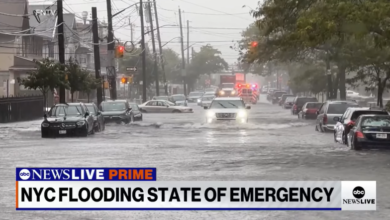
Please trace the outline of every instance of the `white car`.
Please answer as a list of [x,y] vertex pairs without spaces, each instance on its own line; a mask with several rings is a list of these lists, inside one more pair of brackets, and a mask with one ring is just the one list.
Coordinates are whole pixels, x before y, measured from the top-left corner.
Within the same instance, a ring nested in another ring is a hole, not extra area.
[[184,106],[176,106],[175,104],[168,101],[162,100],[151,100],[139,105],[140,110],[145,113],[193,113],[193,112],[192,108]]
[[201,98],[200,105],[203,107],[208,106],[206,107],[210,106],[211,103],[215,97],[215,95],[206,95],[208,96],[204,96]]
[[355,92],[351,90],[347,90],[346,93],[347,93],[346,96],[349,97],[354,97],[359,96],[359,93]]
[[202,96],[202,97],[200,97],[197,101],[197,105],[202,106],[201,102],[202,100],[203,95],[204,96],[215,96],[216,95],[216,91],[207,91],[209,92],[205,92]]
[[216,97],[211,103],[209,107],[205,106],[204,108],[206,111],[206,119],[207,123],[212,123],[218,121],[235,121],[241,123],[248,123],[248,110],[252,108],[246,105],[240,97]]

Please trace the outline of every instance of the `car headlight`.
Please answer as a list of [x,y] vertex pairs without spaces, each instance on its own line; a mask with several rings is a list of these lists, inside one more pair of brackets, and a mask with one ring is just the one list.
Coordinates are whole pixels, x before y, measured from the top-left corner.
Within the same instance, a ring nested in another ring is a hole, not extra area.
[[198,104],[200,101],[201,103],[201,99],[197,99]]
[[241,118],[248,116],[246,115],[248,114],[244,111],[239,111],[241,112],[238,112],[237,116]]
[[235,91],[232,91],[231,94],[234,95],[235,93]]
[[226,93],[224,91],[220,91],[220,94],[223,95]]
[[208,112],[207,113],[207,117],[214,117],[215,115],[215,113],[211,111],[210,111]]
[[84,121],[80,121],[76,123],[78,126],[82,126],[85,125],[86,122]]
[[43,127],[49,127],[50,124],[45,122],[44,122],[40,125]]

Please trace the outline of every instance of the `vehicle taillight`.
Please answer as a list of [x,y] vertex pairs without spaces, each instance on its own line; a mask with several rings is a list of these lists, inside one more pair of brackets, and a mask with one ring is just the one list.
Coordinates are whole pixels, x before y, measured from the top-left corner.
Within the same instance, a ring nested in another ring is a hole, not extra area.
[[346,125],[353,127],[355,124],[353,121],[351,121]]
[[355,134],[357,138],[364,138],[364,136],[362,132],[358,131],[355,133]]
[[327,119],[328,121],[326,113],[323,117],[323,124],[327,124]]

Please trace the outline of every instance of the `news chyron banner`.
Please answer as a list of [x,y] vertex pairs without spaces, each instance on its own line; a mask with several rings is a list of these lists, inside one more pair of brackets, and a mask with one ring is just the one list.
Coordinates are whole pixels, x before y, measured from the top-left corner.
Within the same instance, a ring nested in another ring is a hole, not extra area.
[[156,210],[249,210],[315,210],[319,211],[360,210],[376,210],[376,181],[209,181],[175,181],[169,182],[157,181],[156,168],[16,168],[16,210]]

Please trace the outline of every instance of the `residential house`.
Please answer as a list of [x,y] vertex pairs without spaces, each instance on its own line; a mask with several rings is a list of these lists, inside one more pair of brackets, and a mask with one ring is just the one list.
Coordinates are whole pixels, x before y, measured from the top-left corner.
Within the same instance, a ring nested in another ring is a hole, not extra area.
[[[11,5],[9,0],[0,0],[0,12],[4,13],[0,15],[0,82],[0,96],[11,96],[24,95],[19,92],[19,86],[17,80],[18,77],[34,69],[33,59],[38,59],[42,58],[42,45],[44,40],[42,36],[36,35],[32,35],[33,31],[30,27],[29,23],[28,8],[28,0],[13,0]],[[39,95],[39,91],[33,91],[29,94],[35,93]],[[4,14],[20,15],[22,16],[10,16]]]
[[82,67],[87,69],[91,71],[92,73],[94,70],[94,63],[93,48],[93,44],[91,44],[92,40],[92,24],[82,23],[76,23],[76,28],[78,35],[79,39],[78,43],[76,47],[75,56],[76,59]]

